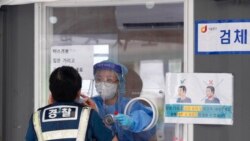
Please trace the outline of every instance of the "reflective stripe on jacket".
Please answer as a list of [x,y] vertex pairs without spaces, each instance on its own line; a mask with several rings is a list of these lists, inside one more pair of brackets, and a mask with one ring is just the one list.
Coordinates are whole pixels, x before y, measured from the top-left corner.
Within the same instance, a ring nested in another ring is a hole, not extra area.
[[38,140],[39,141],[53,140],[64,139],[76,139],[76,141],[83,141],[85,140],[86,132],[87,130],[89,117],[91,109],[88,107],[83,107],[68,105],[59,105],[57,106],[52,106],[35,112],[33,116],[33,123],[34,127]]

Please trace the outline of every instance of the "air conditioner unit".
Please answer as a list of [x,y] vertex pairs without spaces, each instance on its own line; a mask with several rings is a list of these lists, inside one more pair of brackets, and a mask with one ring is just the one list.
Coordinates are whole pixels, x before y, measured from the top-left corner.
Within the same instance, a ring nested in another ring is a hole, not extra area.
[[184,4],[182,3],[170,3],[172,4],[168,4],[154,5],[154,6],[149,8],[148,9],[146,5],[126,6],[120,6],[116,7],[116,19],[117,25],[120,30],[133,29],[142,29],[163,28],[178,28],[183,27],[184,15]]

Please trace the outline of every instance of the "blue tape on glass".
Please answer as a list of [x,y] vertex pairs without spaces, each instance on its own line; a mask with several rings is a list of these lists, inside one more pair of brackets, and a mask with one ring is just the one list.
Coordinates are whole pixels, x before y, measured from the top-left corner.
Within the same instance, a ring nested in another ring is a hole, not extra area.
[[121,66],[117,65],[113,63],[107,62],[101,62],[94,65],[94,74],[95,74],[97,70],[106,70],[104,69],[108,70],[112,70],[116,72],[117,73],[122,74],[122,70]]

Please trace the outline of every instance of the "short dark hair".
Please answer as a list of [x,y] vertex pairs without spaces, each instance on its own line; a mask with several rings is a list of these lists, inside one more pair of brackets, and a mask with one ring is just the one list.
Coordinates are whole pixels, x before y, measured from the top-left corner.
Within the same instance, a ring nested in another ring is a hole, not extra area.
[[186,86],[182,85],[178,87],[181,88],[185,93],[186,91]]
[[207,88],[211,90],[212,94],[213,93],[215,92],[215,88],[212,86],[207,86]]
[[77,92],[81,89],[82,83],[82,79],[78,72],[73,67],[69,66],[63,66],[55,69],[51,74],[49,80],[49,88],[52,94],[53,99],[58,102],[69,102],[74,101],[77,95]]

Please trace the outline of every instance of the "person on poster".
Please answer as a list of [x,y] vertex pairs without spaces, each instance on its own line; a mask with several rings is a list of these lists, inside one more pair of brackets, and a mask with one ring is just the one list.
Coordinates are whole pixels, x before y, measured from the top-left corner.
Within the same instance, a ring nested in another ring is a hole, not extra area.
[[179,103],[191,103],[192,101],[190,100],[192,99],[186,96],[186,90],[187,92],[186,86],[182,85],[180,87],[179,85],[178,91],[178,95],[179,97],[176,102]]
[[220,102],[219,98],[215,97],[215,88],[212,86],[207,86],[206,89],[206,97],[208,98],[205,99],[205,103],[215,103],[219,104]]

